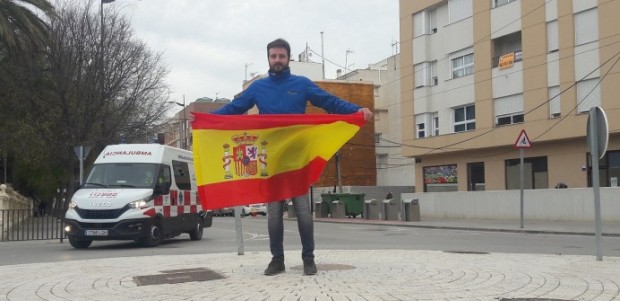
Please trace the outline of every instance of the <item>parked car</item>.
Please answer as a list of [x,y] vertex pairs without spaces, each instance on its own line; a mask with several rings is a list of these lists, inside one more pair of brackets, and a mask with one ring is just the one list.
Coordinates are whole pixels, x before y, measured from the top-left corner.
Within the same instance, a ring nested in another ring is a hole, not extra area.
[[230,207],[226,207],[226,208],[217,209],[213,211],[215,216],[234,216],[234,208]]
[[242,206],[241,216],[256,215],[260,215],[258,214],[265,216],[267,215],[267,211],[266,204],[264,203],[256,203],[258,204],[253,204]]

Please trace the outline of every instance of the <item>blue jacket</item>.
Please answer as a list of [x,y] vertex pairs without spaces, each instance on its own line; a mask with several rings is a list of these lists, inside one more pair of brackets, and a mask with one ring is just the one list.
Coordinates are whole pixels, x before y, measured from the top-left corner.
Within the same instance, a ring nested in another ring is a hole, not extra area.
[[243,114],[256,105],[260,114],[301,114],[305,113],[307,100],[316,107],[324,109],[329,113],[342,114],[349,114],[357,112],[361,107],[357,105],[341,99],[325,91],[320,88],[308,78],[301,76],[292,75],[289,68],[279,73],[269,72],[269,77],[257,80],[238,97],[226,105],[212,112],[213,114],[230,115]]

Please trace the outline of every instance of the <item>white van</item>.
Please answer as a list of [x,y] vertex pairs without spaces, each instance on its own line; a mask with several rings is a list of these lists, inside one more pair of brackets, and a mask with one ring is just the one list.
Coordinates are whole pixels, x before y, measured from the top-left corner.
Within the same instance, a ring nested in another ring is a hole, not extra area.
[[79,190],[73,196],[65,216],[65,232],[73,248],[88,248],[94,240],[134,240],[142,243],[146,246],[158,246],[165,238],[169,238],[185,233],[189,233],[191,240],[201,240],[203,233],[203,228],[212,226],[212,212],[203,210],[198,197],[192,152],[158,144],[121,144],[107,146],[97,158],[87,178]]

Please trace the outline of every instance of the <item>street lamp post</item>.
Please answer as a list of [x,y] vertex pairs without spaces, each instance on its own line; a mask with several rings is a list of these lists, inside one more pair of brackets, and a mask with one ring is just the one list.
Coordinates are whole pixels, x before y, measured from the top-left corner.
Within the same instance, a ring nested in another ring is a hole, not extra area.
[[181,134],[183,141],[182,139],[181,148],[188,150],[187,139],[187,131],[188,133],[187,123],[186,108],[185,95],[183,95],[183,99],[182,103],[180,102],[172,102],[179,106],[182,106],[183,108],[181,121],[183,125],[182,125],[181,130]]
[[101,89],[102,97],[104,94],[105,81],[105,77],[104,56],[104,9],[103,11],[104,4],[113,2],[116,0],[101,0],[100,3],[101,30],[100,47],[101,51],[100,55],[101,55],[100,59],[101,63]]

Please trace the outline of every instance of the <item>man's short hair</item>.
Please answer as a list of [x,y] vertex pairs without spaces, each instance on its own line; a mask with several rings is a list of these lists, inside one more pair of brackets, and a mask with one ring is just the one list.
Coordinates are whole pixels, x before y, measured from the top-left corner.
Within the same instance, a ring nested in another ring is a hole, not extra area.
[[289,43],[285,40],[281,38],[279,38],[271,42],[267,45],[267,52],[269,57],[269,50],[272,48],[282,48],[286,49],[288,57],[290,58],[290,47]]

